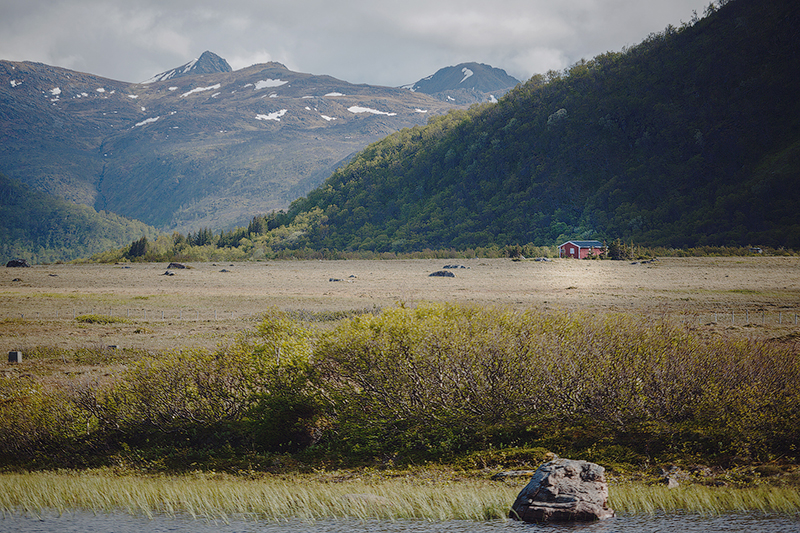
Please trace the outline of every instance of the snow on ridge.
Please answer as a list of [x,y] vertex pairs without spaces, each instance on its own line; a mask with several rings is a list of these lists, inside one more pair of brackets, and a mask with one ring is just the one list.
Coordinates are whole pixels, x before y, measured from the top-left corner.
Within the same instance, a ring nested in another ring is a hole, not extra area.
[[429,111],[427,110],[421,109],[416,107],[415,112],[420,113],[426,113]]
[[333,97],[344,96],[344,94],[339,92],[331,92],[324,95],[326,97]]
[[322,118],[325,120],[330,122],[331,121],[336,120],[336,117],[331,117],[324,114],[320,114],[321,118]]
[[11,87],[13,88],[18,86],[23,83],[22,81],[14,80],[10,80]]
[[384,112],[370,108],[358,106],[352,106],[347,109],[352,113],[356,114],[363,113],[370,113],[379,115],[396,116],[397,113]]
[[198,87],[180,95],[181,98],[188,96],[192,94],[201,92],[211,90],[219,89],[221,86],[220,82],[216,84],[211,86],[205,87]]
[[261,80],[255,83],[255,90],[267,88],[278,87],[286,84],[289,81],[285,81],[278,79],[268,79],[264,80]]
[[174,77],[176,73],[175,69],[156,75],[149,79],[140,83],[144,84],[148,84],[160,81],[168,80]]
[[187,65],[186,63],[183,73],[186,73],[193,69],[196,64],[198,60],[198,58],[191,60]]
[[288,110],[286,109],[281,109],[280,111],[274,112],[267,114],[259,114],[255,116],[256,120],[269,120],[280,121],[280,118],[286,114]]
[[59,87],[55,87],[49,91],[53,96],[59,96],[61,93],[62,92],[60,88]]
[[101,94],[106,92],[105,88],[104,88],[101,87],[96,89],[96,92],[101,93]]
[[474,74],[474,72],[468,68],[463,66],[462,71],[463,75],[464,73],[464,78],[458,83],[463,83],[463,82]]

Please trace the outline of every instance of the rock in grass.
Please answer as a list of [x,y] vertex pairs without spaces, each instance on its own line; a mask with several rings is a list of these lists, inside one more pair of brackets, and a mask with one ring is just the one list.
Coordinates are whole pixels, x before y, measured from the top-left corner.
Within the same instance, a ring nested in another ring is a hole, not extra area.
[[596,464],[584,461],[557,458],[540,466],[534,474],[529,483],[522,489],[512,507],[510,514],[511,518],[527,522],[591,521],[614,517],[614,511],[608,507],[608,486],[605,479],[604,468]]
[[436,271],[430,274],[429,273],[429,277],[455,277],[455,276],[452,272],[443,270],[439,270],[441,271]]

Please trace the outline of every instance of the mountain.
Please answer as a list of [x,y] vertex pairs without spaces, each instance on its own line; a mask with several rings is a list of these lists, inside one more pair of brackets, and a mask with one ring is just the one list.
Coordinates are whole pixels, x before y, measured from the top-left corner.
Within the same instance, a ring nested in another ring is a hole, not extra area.
[[427,94],[441,100],[463,105],[484,102],[493,102],[521,82],[509,75],[503,70],[479,63],[472,62],[446,67],[439,70],[434,74],[412,84],[402,87],[412,91]]
[[576,64],[563,72],[537,76],[509,92],[495,105],[478,106],[432,119],[427,126],[400,131],[365,149],[318,188],[291,205],[285,223],[316,212],[319,221],[291,246],[319,249],[397,251],[518,244],[551,245],[569,238],[634,241],[645,245],[674,247],[748,245],[800,248],[800,100],[796,95],[800,82],[800,14],[793,0],[731,0],[709,5],[706,16],[677,28],[671,26],[622,52],[610,52]]
[[145,84],[168,80],[195,74],[211,74],[232,72],[232,69],[225,59],[209,51],[205,51],[200,57],[184,65],[157,75],[141,83]]
[[77,204],[33,190],[0,174],[0,261],[4,264],[14,258],[23,258],[32,263],[67,261],[84,257],[113,248],[118,248],[144,236],[154,240],[158,233],[155,229],[137,221],[129,220],[111,213],[97,212],[87,206]]
[[207,51],[197,61],[167,72],[161,79],[142,84],[123,82],[37,63],[0,61],[0,172],[36,190],[144,222],[162,230],[195,231],[201,228],[228,228],[247,223],[256,214],[287,207],[290,202],[315,187],[353,153],[399,129],[426,123],[430,117],[458,107],[423,94],[396,88],[352,84],[332,77],[293,72],[280,63],[261,64],[230,72],[224,61]]

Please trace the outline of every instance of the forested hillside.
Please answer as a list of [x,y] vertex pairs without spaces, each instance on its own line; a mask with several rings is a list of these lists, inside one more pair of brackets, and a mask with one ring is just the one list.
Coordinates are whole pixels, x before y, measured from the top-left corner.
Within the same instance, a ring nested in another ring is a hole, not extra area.
[[535,76],[495,103],[432,118],[427,126],[406,129],[370,146],[316,190],[292,204],[285,222],[320,208],[324,216],[290,246],[347,250],[404,251],[432,248],[519,244],[549,245],[566,238],[632,239],[650,246],[757,245],[800,248],[800,98],[800,14],[793,0],[734,0],[711,4],[702,18],[653,34],[636,46],[577,63],[564,71]]
[[84,257],[114,247],[118,247],[144,235],[154,238],[157,233],[155,229],[141,222],[127,219],[111,213],[97,212],[90,208],[35,191],[0,174],[0,259],[3,265],[12,258],[22,258],[32,263],[63,261]]

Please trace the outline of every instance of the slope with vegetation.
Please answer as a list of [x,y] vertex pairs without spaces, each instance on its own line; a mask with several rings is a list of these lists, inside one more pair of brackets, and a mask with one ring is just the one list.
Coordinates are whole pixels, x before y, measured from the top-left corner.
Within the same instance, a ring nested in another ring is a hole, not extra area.
[[229,73],[222,58],[205,53],[185,75],[141,84],[123,82],[36,63],[0,61],[0,172],[37,190],[142,221],[165,230],[193,231],[206,226],[227,229],[246,222],[255,214],[287,207],[289,203],[323,181],[341,162],[367,145],[401,128],[425,123],[430,116],[453,108],[453,104],[405,89],[352,84],[331,77],[294,72],[279,63],[258,64]]
[[294,202],[285,217],[288,223],[319,211],[318,222],[291,244],[293,248],[393,251],[517,244],[549,245],[564,238],[634,239],[641,244],[673,247],[763,245],[794,248],[800,246],[800,103],[795,94],[800,81],[800,17],[792,1],[735,0],[708,5],[706,17],[654,34],[638,45],[618,53],[609,52],[561,71],[536,76],[498,102],[432,118],[427,126],[402,130],[370,146],[306,197]]
[[141,222],[127,219],[113,213],[97,212],[91,208],[35,191],[14,180],[9,180],[0,173],[0,259],[4,263],[13,258],[22,258],[34,263],[74,260],[112,248],[119,247],[140,235],[155,237],[158,231]]

